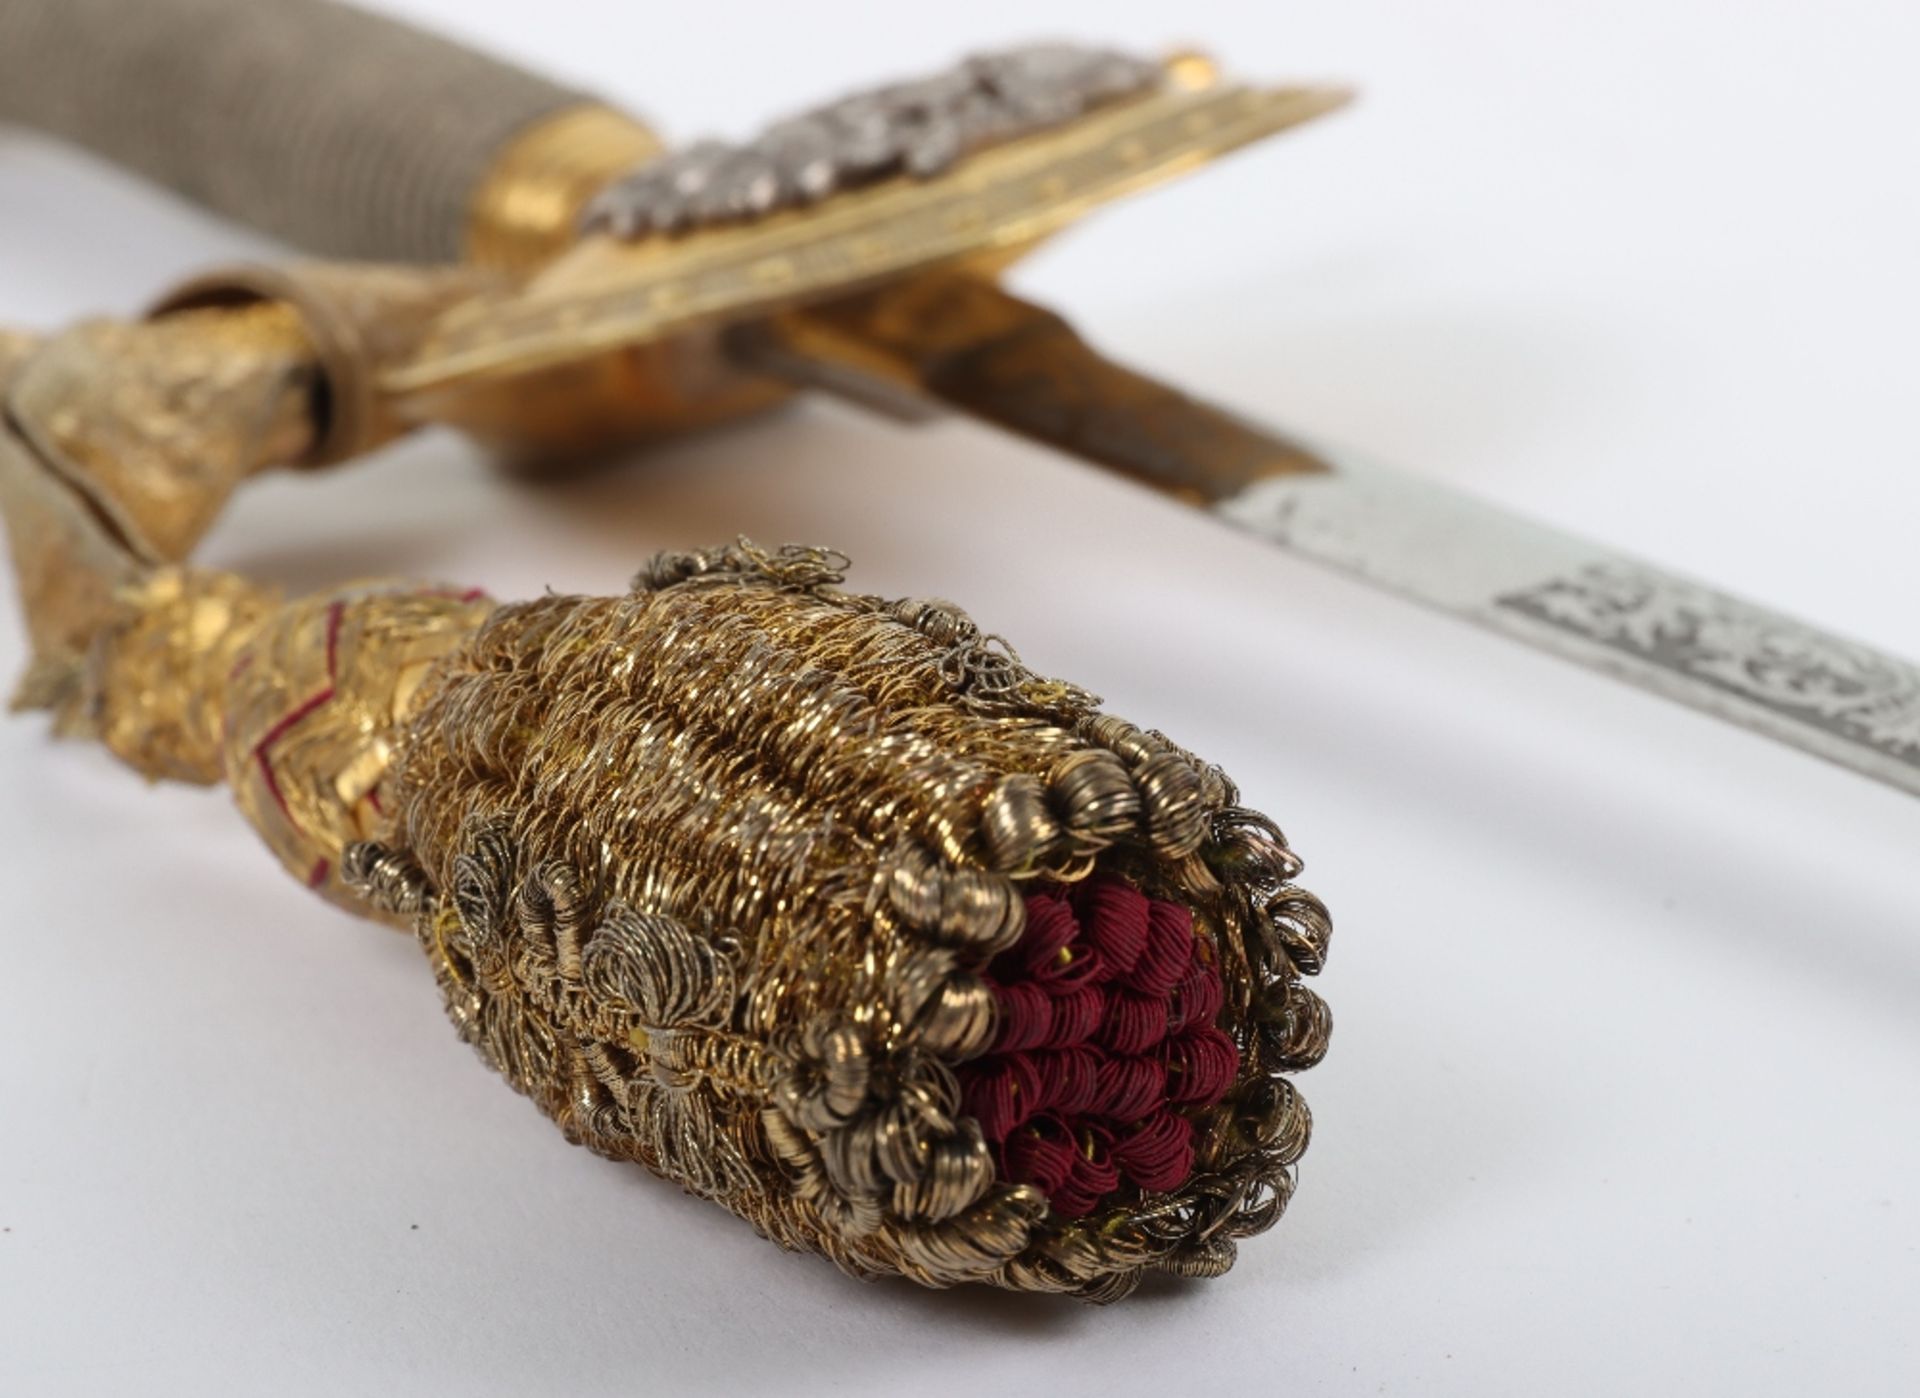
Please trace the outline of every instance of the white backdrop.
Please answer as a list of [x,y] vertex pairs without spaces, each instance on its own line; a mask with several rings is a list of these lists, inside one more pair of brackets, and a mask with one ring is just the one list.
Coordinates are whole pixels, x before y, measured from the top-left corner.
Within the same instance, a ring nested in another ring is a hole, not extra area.
[[[615,590],[649,551],[748,534],[837,544],[870,590],[956,597],[1028,656],[1223,763],[1288,829],[1335,914],[1333,1054],[1303,1082],[1318,1124],[1293,1210],[1218,1283],[1155,1289],[1116,1309],[852,1282],[658,1182],[575,1150],[455,1041],[413,947],[299,895],[217,792],[145,787],[94,749],[53,743],[33,716],[0,723],[0,1390],[8,1393],[1389,1392],[1913,1393],[1920,1280],[1920,809],[1910,799],[1338,580],[1073,464],[959,423],[915,432],[818,406],[544,491],[510,485],[455,439],[424,439],[363,470],[267,484],[244,497],[206,556],[299,586],[388,571],[432,572],[512,597],[542,589]],[[1351,78],[1367,95],[1357,109],[1099,219],[1020,272],[1022,289],[1068,307],[1105,345],[1249,410],[1425,471],[1904,653],[1920,653],[1914,365],[1920,301],[1915,11],[1865,0],[1615,0],[1608,4],[986,0],[944,6],[712,1],[690,7],[412,0],[400,8],[643,106],[674,134],[731,133],[845,87],[1036,33],[1211,46],[1251,74]],[[0,317],[29,325],[124,310],[191,267],[265,248],[53,147],[0,134]],[[23,648],[5,583],[0,672],[18,672]]]

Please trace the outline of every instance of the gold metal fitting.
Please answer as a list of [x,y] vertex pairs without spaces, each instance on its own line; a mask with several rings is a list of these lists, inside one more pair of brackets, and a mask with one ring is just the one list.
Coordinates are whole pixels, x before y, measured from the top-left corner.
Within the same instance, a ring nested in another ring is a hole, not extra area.
[[662,152],[661,142],[649,129],[635,119],[608,106],[594,103],[568,107],[530,126],[501,150],[493,165],[476,185],[464,244],[468,261],[491,268],[525,272],[542,265],[573,242],[578,219],[588,201],[614,179]]

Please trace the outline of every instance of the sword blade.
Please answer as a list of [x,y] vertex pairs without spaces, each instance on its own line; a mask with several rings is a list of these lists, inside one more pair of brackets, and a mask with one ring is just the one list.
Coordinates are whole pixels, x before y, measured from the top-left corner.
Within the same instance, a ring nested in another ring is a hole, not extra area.
[[1320,453],[1332,468],[1325,474],[1263,481],[1215,508],[1218,516],[1311,560],[1851,769],[1913,795],[1920,795],[1920,667],[1580,536],[1538,523],[1438,483],[1341,453]]
[[1150,484],[1303,557],[1920,796],[1920,667],[1429,480],[1275,433],[1104,358],[1057,316],[974,276],[946,275],[917,279],[789,313],[735,332],[731,348],[754,368],[876,404],[943,404]]

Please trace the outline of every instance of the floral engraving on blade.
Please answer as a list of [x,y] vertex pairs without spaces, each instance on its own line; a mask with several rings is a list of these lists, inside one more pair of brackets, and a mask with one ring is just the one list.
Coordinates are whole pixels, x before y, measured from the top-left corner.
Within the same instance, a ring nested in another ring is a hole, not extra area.
[[1920,669],[1864,646],[1845,641],[1792,620],[1644,567],[1609,562],[1496,599],[1499,605],[1765,707],[1779,715],[1871,749],[1904,764],[1920,769]]

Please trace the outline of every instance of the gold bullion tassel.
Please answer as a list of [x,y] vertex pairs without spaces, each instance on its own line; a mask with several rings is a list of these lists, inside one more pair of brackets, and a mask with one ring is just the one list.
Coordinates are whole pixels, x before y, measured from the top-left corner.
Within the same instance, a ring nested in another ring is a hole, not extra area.
[[[1069,685],[1036,676],[953,606],[843,592],[841,559],[820,549],[761,550],[747,544],[654,559],[624,597],[555,596],[498,608],[476,594],[413,584],[361,586],[278,606],[230,575],[163,571],[136,590],[137,603],[94,649],[89,684],[106,740],[132,762],[157,745],[224,775],[250,820],[293,875],[338,901],[412,926],[462,1037],[579,1144],[644,1166],[728,1207],[785,1247],[822,1252],[853,1273],[1120,1297],[1149,1269],[1213,1276],[1284,1207],[1309,1129],[1289,1076],[1324,1052],[1329,1018],[1301,977],[1318,969],[1328,933],[1324,909],[1290,882],[1299,865],[1272,824],[1242,807],[1228,778]],[[202,653],[184,641],[210,607],[233,628],[198,627]],[[177,697],[126,712],[130,692]]]
[[[263,465],[334,450],[298,407],[315,405],[312,335],[272,302],[239,321],[188,309],[134,333],[0,338],[10,426],[0,430],[0,494],[37,660],[19,697],[153,777],[226,783],[275,856],[304,884],[356,912],[410,927],[428,955],[459,1033],[576,1141],[717,1201],[787,1248],[823,1253],[850,1272],[1118,1299],[1150,1271],[1215,1276],[1288,1202],[1310,1119],[1289,1078],[1324,1053],[1330,1020],[1302,979],[1321,967],[1330,925],[1276,826],[1242,805],[1229,778],[1159,735],[1104,712],[1085,690],[1037,675],[951,603],[878,599],[843,589],[845,559],[819,548],[736,545],[654,558],[626,594],[497,605],[479,591],[402,581],[359,584],[287,602],[240,576],[192,567],[183,555],[235,483]],[[352,306],[432,306],[439,284],[393,298],[349,297]],[[184,381],[195,396],[190,420],[166,410]]]

